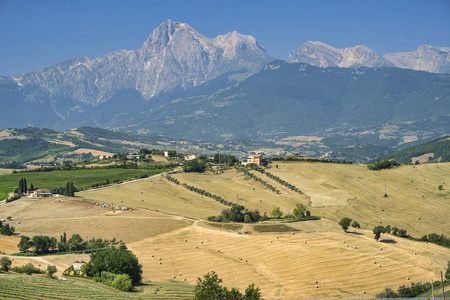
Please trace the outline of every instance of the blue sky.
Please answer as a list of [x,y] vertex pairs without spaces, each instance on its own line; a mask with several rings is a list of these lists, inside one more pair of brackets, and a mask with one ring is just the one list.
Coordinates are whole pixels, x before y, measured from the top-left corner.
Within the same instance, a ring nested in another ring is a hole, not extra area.
[[97,57],[113,51],[139,48],[154,28],[168,19],[187,23],[205,36],[212,37],[234,30],[254,36],[270,55],[286,60],[291,52],[309,40],[320,41],[335,47],[341,48],[364,44],[380,53],[413,51],[422,44],[450,47],[450,0],[357,0],[315,0],[311,1],[295,0],[191,0],[135,0],[119,1],[109,0],[91,1],[79,0],[74,1],[60,0],[0,0],[0,75],[18,75],[70,59],[79,56]]

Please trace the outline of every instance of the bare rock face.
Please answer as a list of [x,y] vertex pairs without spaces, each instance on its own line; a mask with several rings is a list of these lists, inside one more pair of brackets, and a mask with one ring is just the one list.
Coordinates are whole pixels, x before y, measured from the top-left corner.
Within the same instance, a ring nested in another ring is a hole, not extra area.
[[55,102],[62,97],[74,99],[73,101],[95,106],[108,100],[119,89],[136,89],[146,100],[162,92],[171,90],[175,88],[185,88],[203,83],[215,78],[225,73],[238,72],[242,79],[258,71],[266,64],[274,59],[266,53],[263,47],[252,37],[233,32],[211,39],[200,34],[187,24],[168,20],[155,29],[140,49],[116,51],[99,58],[79,57],[30,73],[12,78],[21,87],[35,86],[49,93],[51,102]]
[[430,45],[421,45],[417,50],[410,52],[391,53],[384,56],[387,60],[393,63],[396,67],[421,71],[432,72],[430,73],[449,74],[450,72],[450,47],[437,47]]
[[304,44],[299,48],[291,53],[289,57],[288,62],[292,63],[301,62],[307,63],[314,66],[326,68],[327,67],[339,67],[343,68],[362,67],[368,67],[372,68],[377,67],[393,67],[394,65],[388,61],[379,54],[367,46],[360,45],[353,47],[341,49],[338,49],[323,43],[310,41]]

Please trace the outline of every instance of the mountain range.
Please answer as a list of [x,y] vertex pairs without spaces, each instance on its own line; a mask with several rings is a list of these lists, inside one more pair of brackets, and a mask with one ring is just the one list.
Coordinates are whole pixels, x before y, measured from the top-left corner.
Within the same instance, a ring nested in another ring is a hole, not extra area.
[[383,56],[366,46],[338,49],[320,42],[308,42],[292,52],[286,62],[278,61],[267,53],[254,37],[233,31],[213,38],[205,37],[187,24],[168,20],[155,29],[139,49],[115,51],[98,58],[80,57],[16,77],[0,77],[0,104],[3,114],[0,124],[2,128],[32,126],[64,129],[86,125],[124,130],[137,133],[160,134],[176,137],[188,137],[196,140],[245,139],[292,135],[324,131],[330,128],[373,125],[385,122],[406,122],[449,116],[450,97],[450,48],[423,45],[413,52],[387,54]]

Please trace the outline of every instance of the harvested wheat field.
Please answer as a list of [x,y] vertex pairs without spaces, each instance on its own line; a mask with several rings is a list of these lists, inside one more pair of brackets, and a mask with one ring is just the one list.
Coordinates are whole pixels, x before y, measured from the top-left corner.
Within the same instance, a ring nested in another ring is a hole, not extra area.
[[123,240],[125,242],[130,242],[167,232],[190,225],[192,221],[186,219],[144,210],[113,211],[109,208],[104,208],[94,203],[73,198],[61,198],[63,202],[56,202],[51,198],[43,198],[41,199],[23,199],[8,203],[0,207],[0,216],[7,215],[12,216],[11,224],[16,228],[16,233],[29,236],[40,235],[46,235],[58,238],[65,231],[69,237],[75,233],[80,234],[83,239],[98,238]]
[[89,201],[103,202],[106,198],[109,203],[118,203],[126,207],[149,209],[182,216],[198,218],[206,218],[211,215],[215,215],[219,213],[227,207],[211,199],[189,191],[182,187],[168,181],[160,176],[155,176],[151,178],[136,181],[101,189],[84,191],[76,194]]
[[185,277],[187,282],[195,284],[197,278],[214,269],[223,280],[225,285],[239,287],[242,291],[252,282],[261,287],[263,298],[359,298],[372,297],[386,286],[396,286],[409,283],[407,277],[414,281],[436,278],[450,256],[450,250],[436,245],[414,242],[396,238],[395,244],[376,242],[369,231],[362,231],[357,234],[340,232],[290,233],[263,233],[239,234],[235,231],[215,230],[195,224],[189,227],[129,244],[129,248],[138,256],[143,266],[144,278],[148,280],[161,281],[171,280],[182,281]]
[[[395,169],[375,171],[371,171],[364,165],[354,165],[298,162],[293,163],[278,163],[279,169],[273,167],[267,170],[301,189],[311,199],[311,210],[314,215],[326,216],[337,221],[346,216],[358,221],[363,228],[371,229],[377,225],[390,225],[405,229],[412,235],[416,237],[435,232],[450,235],[449,213],[450,209],[450,163],[415,165],[403,165]],[[444,190],[437,189],[439,184],[444,184]],[[385,184],[388,197],[383,197],[385,193]]]

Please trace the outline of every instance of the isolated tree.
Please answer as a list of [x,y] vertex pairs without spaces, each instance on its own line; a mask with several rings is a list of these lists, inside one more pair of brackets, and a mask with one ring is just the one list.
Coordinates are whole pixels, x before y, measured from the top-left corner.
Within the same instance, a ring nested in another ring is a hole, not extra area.
[[373,232],[375,235],[374,239],[375,238],[378,241],[382,233],[385,233],[386,231],[385,227],[381,226],[376,226],[375,228],[374,226]]
[[4,256],[0,259],[0,266],[2,271],[8,272],[10,267],[12,263],[12,262],[8,257]]
[[350,225],[352,221],[352,219],[347,217],[343,217],[345,218],[342,218],[340,222],[339,223],[339,224],[345,232],[346,232]]
[[24,252],[29,251],[27,250],[33,246],[33,243],[31,239],[27,236],[21,236],[21,239],[18,245],[19,250],[20,252]]
[[48,265],[46,269],[47,276],[51,278],[53,277],[53,276],[57,271],[57,269],[55,265]]
[[283,213],[280,208],[279,206],[278,206],[274,208],[271,213],[272,215],[273,216],[277,218],[282,218],[280,217],[284,214]]
[[293,211],[294,216],[298,217],[296,218],[301,218],[305,216],[306,209],[303,204],[296,204],[296,208]]

